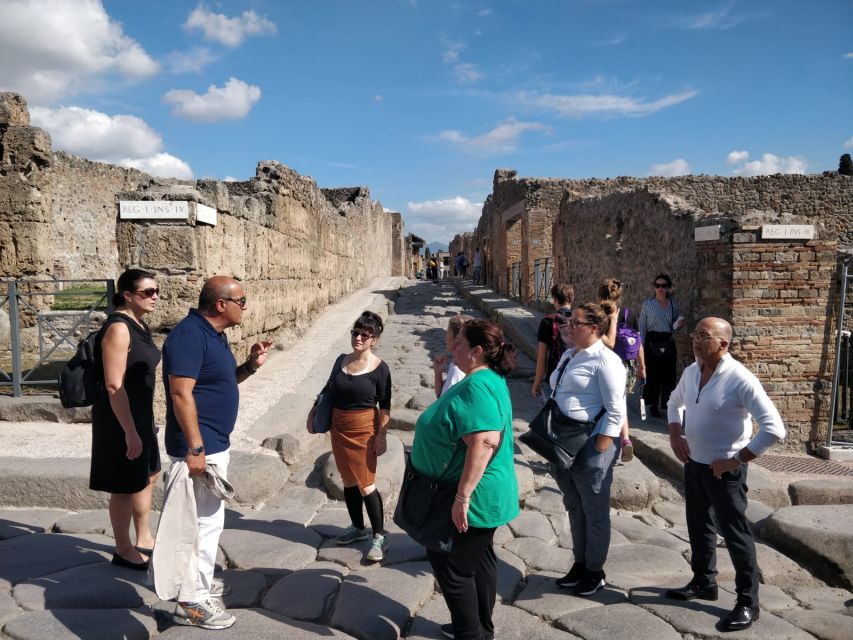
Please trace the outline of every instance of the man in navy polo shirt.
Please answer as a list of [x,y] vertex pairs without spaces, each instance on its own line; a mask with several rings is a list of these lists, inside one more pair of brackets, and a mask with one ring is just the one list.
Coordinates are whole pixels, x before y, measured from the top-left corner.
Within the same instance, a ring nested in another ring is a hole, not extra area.
[[235,425],[239,402],[238,384],[253,374],[264,364],[271,342],[253,343],[248,360],[238,366],[223,330],[240,324],[247,300],[242,284],[231,277],[215,276],[205,281],[199,297],[198,309],[193,309],[169,334],[163,347],[163,373],[167,406],[167,416],[165,441],[167,452],[174,462],[185,460],[192,476],[198,522],[198,573],[195,596],[192,601],[180,602],[175,613],[175,622],[215,630],[230,627],[235,620],[214,597],[224,595],[224,585],[213,577],[219,538],[224,526],[224,503],[200,480],[208,464],[215,465],[219,476],[226,477],[229,459],[230,435]]

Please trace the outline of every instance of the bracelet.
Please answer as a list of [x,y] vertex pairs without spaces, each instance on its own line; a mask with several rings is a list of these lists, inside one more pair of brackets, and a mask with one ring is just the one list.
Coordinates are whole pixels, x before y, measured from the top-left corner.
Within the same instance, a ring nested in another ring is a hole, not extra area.
[[253,375],[259,370],[256,368],[252,368],[248,360],[242,364],[243,368],[247,375]]
[[456,501],[462,504],[469,504],[470,502],[470,498],[463,495],[459,493],[456,493],[455,497],[455,501]]

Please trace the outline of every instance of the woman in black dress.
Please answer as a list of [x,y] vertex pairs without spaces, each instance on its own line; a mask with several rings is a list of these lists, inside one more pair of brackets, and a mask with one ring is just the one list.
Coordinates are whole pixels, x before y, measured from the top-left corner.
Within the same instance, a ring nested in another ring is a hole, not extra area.
[[[131,268],[118,278],[113,304],[117,308],[107,319],[101,330],[96,349],[103,364],[104,385],[93,406],[92,419],[93,429],[90,489],[110,492],[109,512],[115,540],[112,564],[147,571],[149,555],[154,542],[149,522],[154,484],[160,471],[160,461],[153,414],[155,371],[161,356],[142,317],[155,309],[159,292],[153,273]],[[131,541],[130,530],[131,518],[136,532],[136,548]]]

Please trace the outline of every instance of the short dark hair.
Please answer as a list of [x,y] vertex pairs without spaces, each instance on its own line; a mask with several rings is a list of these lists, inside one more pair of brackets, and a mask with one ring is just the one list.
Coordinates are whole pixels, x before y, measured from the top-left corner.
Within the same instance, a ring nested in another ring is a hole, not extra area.
[[384,330],[384,325],[380,316],[373,312],[369,311],[364,311],[354,324],[353,329],[369,332],[374,338],[378,338]]
[[573,284],[562,282],[553,285],[550,291],[551,295],[557,302],[563,306],[570,305],[573,303],[575,294]]
[[485,361],[489,368],[505,377],[515,366],[517,357],[513,344],[504,342],[503,331],[493,322],[483,319],[474,319],[466,322],[462,327],[461,333],[472,348],[478,346],[483,349]]
[[115,291],[112,302],[114,307],[121,307],[127,305],[123,294],[125,292],[133,292],[137,290],[139,282],[145,279],[155,279],[155,274],[145,270],[133,268],[127,270],[121,274],[116,282]]

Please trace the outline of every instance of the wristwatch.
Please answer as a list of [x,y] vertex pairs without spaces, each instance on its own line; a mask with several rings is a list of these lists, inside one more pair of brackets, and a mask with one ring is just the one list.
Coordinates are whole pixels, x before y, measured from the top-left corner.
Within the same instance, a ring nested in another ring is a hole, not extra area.
[[204,452],[204,444],[200,444],[197,446],[189,449],[189,454],[196,456],[202,455]]
[[741,458],[740,451],[738,451],[733,455],[733,459],[739,463],[740,464],[745,464],[744,460]]

